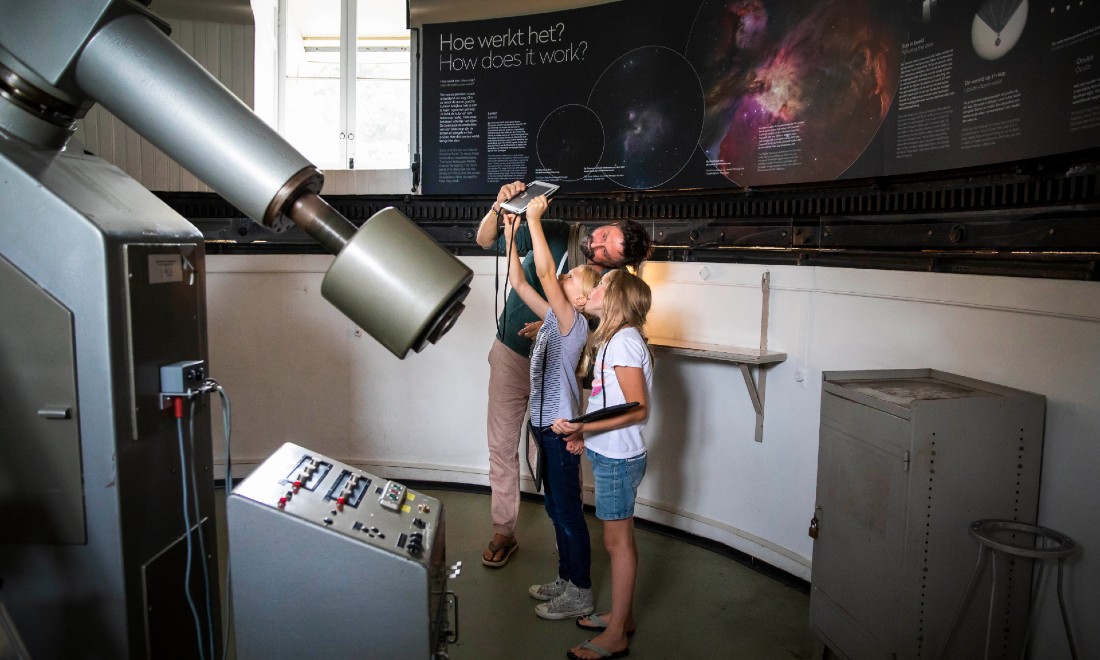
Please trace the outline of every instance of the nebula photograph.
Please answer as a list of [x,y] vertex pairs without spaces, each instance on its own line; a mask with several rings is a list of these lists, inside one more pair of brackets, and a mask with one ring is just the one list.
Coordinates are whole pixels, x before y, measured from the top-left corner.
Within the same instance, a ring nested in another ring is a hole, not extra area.
[[863,0],[791,1],[761,0],[706,0],[701,4],[687,45],[687,58],[698,73],[704,90],[705,118],[699,144],[711,164],[737,185],[759,185],[801,181],[825,181],[840,177],[863,153],[886,117],[897,89],[901,56],[898,46],[904,33],[897,14]]
[[606,137],[606,145],[600,163],[606,177],[623,187],[634,189],[649,189],[665,184],[682,170],[696,150],[704,118],[703,92],[694,69],[681,53],[659,46],[647,46],[632,50],[614,61],[596,81],[587,104],[599,118]]

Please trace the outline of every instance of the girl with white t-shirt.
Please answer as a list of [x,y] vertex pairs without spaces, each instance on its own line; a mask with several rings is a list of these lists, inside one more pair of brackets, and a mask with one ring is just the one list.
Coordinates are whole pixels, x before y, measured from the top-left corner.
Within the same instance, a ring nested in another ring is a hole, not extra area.
[[582,436],[595,480],[596,516],[604,522],[604,544],[611,558],[612,599],[610,614],[595,614],[577,619],[576,625],[582,629],[600,631],[598,636],[568,651],[569,658],[623,657],[628,653],[628,639],[635,627],[632,605],[637,568],[637,555],[634,537],[633,516],[637,490],[646,470],[646,448],[642,433],[648,416],[652,377],[652,356],[641,332],[652,301],[650,288],[641,278],[624,271],[608,272],[588,298],[586,312],[600,317],[600,323],[589,343],[594,377],[587,413],[626,402],[637,402],[636,406],[620,414],[591,422],[573,423],[565,419],[557,419],[551,428],[556,432],[573,438]]
[[541,449],[537,477],[542,479],[545,508],[554,526],[558,552],[558,572],[554,581],[529,587],[529,596],[541,601],[534,610],[539,617],[547,619],[573,618],[594,612],[590,568],[591,558],[590,539],[581,497],[579,442],[572,446],[550,428],[555,420],[562,417],[573,418],[579,413],[581,393],[576,370],[589,336],[588,321],[582,312],[600,278],[599,271],[583,264],[559,275],[540,221],[548,203],[543,195],[529,202],[526,212],[536,273],[546,298],[526,279],[512,242],[520,218],[508,214],[504,216],[510,283],[525,304],[544,321],[535,338],[531,352],[529,410],[533,434]]

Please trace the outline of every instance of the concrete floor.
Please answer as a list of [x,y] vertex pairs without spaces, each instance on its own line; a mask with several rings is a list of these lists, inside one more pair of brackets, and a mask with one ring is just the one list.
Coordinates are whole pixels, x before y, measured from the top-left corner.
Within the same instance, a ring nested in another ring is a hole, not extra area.
[[[751,568],[727,553],[717,552],[644,526],[636,530],[639,558],[635,611],[638,629],[631,643],[630,658],[711,658],[757,660],[811,659],[814,652],[813,638],[807,627],[809,600],[807,584],[784,575],[777,578]],[[491,535],[488,493],[410,486],[443,502],[447,519],[446,546],[447,565],[462,561],[461,574],[448,585],[459,597],[459,640],[448,648],[452,660],[564,658],[566,650],[595,634],[577,628],[573,620],[549,621],[538,618],[533,610],[537,602],[526,594],[529,585],[554,579],[557,565],[553,530],[540,501],[523,501],[517,533],[520,547],[505,568],[493,569],[482,566],[480,556]],[[610,576],[600,521],[588,514],[593,550],[593,587],[599,612],[606,612],[610,605]],[[226,534],[223,527],[220,535],[223,559]],[[224,492],[218,491],[218,498],[224,507]]]

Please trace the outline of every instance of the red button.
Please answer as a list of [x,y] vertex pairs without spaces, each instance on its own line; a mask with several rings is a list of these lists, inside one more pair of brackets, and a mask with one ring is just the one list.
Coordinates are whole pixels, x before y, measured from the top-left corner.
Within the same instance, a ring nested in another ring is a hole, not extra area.
[[284,508],[287,502],[287,498],[285,497],[281,497],[278,501],[278,507],[280,508]]

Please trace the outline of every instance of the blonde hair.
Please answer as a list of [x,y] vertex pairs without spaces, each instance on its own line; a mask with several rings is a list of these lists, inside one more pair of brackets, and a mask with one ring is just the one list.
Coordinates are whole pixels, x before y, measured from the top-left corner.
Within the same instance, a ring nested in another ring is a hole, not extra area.
[[641,278],[624,270],[613,270],[603,275],[605,286],[603,298],[603,310],[599,325],[591,335],[583,357],[578,367],[578,374],[585,375],[590,368],[600,347],[607,343],[620,330],[626,327],[635,327],[641,332],[651,307],[652,295],[649,285]]
[[580,265],[571,270],[576,271],[581,287],[581,292],[584,297],[588,298],[593,290],[598,286],[601,279],[601,274],[599,270],[589,265]]

